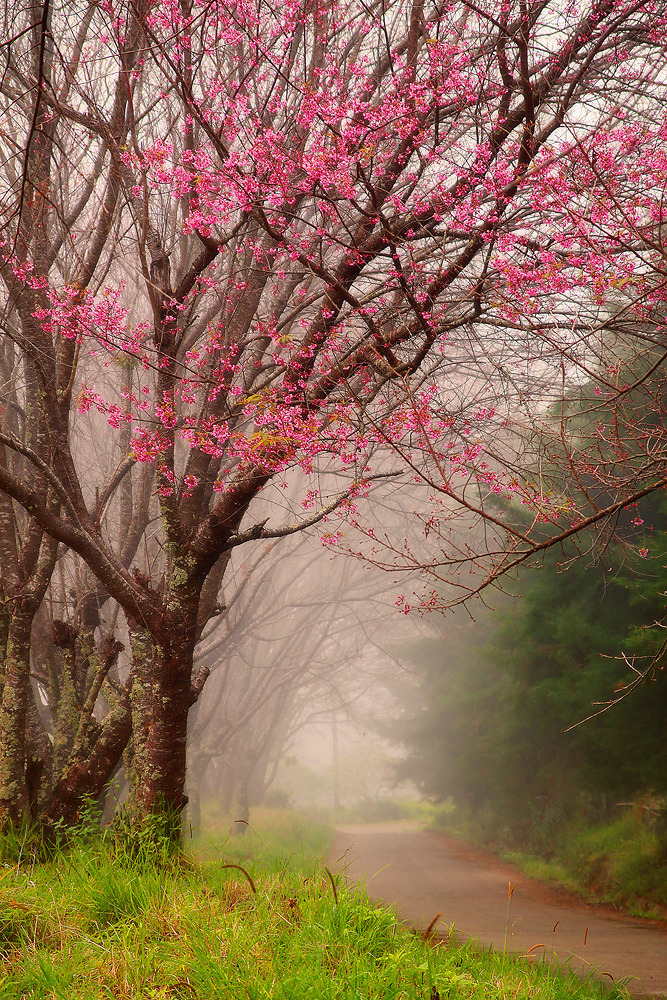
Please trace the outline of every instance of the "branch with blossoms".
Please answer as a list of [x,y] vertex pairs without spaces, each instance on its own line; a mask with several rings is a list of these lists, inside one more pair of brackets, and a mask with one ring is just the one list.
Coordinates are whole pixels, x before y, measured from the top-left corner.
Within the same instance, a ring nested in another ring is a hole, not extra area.
[[[138,780],[137,807],[150,811],[159,800],[180,809],[194,652],[227,571],[230,550],[312,529],[336,511],[380,542],[373,521],[382,494],[353,495],[400,466],[403,498],[420,481],[414,524],[426,534],[427,554],[386,537],[392,562],[443,575],[475,563],[488,583],[534,550],[545,524],[562,532],[601,517],[664,483],[663,449],[649,431],[623,422],[621,345],[636,343],[618,329],[597,344],[615,296],[629,301],[631,324],[649,323],[656,344],[661,335],[662,121],[646,120],[661,107],[665,0],[592,0],[554,23],[549,6],[516,0],[500,12],[489,2],[430,8],[392,0],[379,12],[351,2],[258,9],[221,2],[152,5],[105,0],[73,32],[65,11],[52,11],[59,52],[35,78],[41,42],[31,27],[10,51],[0,97],[20,122],[13,148],[3,146],[8,212],[0,263],[13,330],[5,331],[14,382],[38,445],[3,418],[2,434],[28,449],[0,467],[0,488],[44,531],[73,547],[118,606],[135,643],[133,668],[153,698],[154,716],[138,725],[139,760],[150,762]],[[588,374],[616,415],[584,442],[570,413],[567,393]],[[454,512],[481,520],[492,537],[433,553],[456,523]],[[25,198],[17,216],[10,166],[27,141]],[[659,399],[657,357],[627,381]],[[548,472],[532,483],[534,463],[546,469],[558,453],[562,480],[552,495]],[[586,501],[575,514],[569,483],[582,484]],[[44,502],[45,484],[60,489],[61,510]],[[529,516],[518,522],[511,505],[518,499]],[[342,544],[339,531],[322,533],[325,544]],[[30,471],[30,483],[21,482],[18,456]]]

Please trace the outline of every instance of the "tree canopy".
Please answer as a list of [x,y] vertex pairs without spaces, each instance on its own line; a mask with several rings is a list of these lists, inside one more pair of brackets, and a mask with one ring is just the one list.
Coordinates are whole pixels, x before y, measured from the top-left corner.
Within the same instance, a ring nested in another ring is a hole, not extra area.
[[[51,4],[5,11],[5,65],[2,77],[2,371],[6,400],[0,432],[0,519],[3,675],[0,708],[0,818],[9,823],[36,811],[49,823],[73,816],[83,794],[99,794],[132,735],[137,816],[182,810],[188,719],[209,672],[195,667],[195,649],[212,615],[234,550],[322,525],[321,539],[403,573],[419,567],[438,583],[445,576],[473,592],[558,537],[613,520],[620,509],[665,486],[663,427],[628,420],[624,403],[664,357],[664,0],[589,0],[566,9],[544,2],[410,4],[210,2]],[[30,678],[34,639],[60,650],[69,734],[48,789],[29,768],[46,746]],[[617,417],[584,452],[545,416],[545,407],[586,373]],[[415,489],[413,523],[422,526],[428,552],[381,526],[383,483]],[[531,477],[537,449],[559,458],[570,479],[591,471],[601,488],[578,492],[582,502]],[[483,546],[449,533],[458,517],[482,519],[488,529]],[[498,514],[497,496],[517,499],[531,514],[531,531]],[[618,384],[619,362],[625,356],[641,359],[643,375]],[[616,462],[600,460],[600,440],[616,449]],[[545,522],[558,528],[546,542],[539,530]],[[120,644],[131,662],[118,673]]]

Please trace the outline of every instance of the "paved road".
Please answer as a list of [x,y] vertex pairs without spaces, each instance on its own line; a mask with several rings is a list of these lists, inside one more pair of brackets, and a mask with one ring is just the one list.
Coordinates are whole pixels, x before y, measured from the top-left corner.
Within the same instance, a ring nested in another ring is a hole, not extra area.
[[606,909],[579,904],[564,894],[556,893],[512,868],[450,839],[409,824],[380,824],[371,826],[352,826],[339,828],[330,857],[332,865],[345,871],[351,881],[365,880],[369,896],[396,905],[402,918],[417,927],[426,927],[437,913],[442,914],[435,927],[443,934],[453,925],[460,934],[502,949],[507,920],[508,882],[517,883],[511,902],[508,949],[524,954],[538,944],[532,954],[553,953],[560,962],[570,961],[573,968],[619,979],[631,976],[630,993],[639,997],[667,997],[667,929],[659,924],[619,916]]

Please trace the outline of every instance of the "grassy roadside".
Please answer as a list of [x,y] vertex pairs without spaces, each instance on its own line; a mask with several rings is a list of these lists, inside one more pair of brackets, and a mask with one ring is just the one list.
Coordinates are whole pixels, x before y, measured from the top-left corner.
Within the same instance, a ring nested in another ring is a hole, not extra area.
[[245,874],[224,859],[206,863],[162,855],[100,839],[76,843],[50,861],[39,864],[27,856],[0,865],[0,1000],[141,1000],[190,997],[212,1000],[232,997],[279,1000],[382,998],[386,1000],[506,1000],[620,1000],[628,995],[621,986],[607,991],[600,984],[557,974],[547,966],[523,963],[502,954],[477,953],[471,946],[430,946],[398,924],[392,911],[371,906],[362,890],[349,891],[318,865],[309,869],[286,860],[271,861],[268,856],[247,863]]
[[291,858],[296,866],[310,869],[319,859],[327,856],[334,837],[334,828],[326,822],[314,822],[296,810],[276,809],[261,807],[253,809],[250,822],[244,836],[232,836],[230,832],[231,818],[217,811],[211,806],[203,811],[201,833],[193,839],[186,836],[185,851],[198,859],[211,861],[223,857],[244,864],[248,862],[259,861],[264,864]]
[[611,905],[632,915],[656,919],[667,919],[667,862],[654,829],[639,816],[631,813],[611,823],[586,828],[567,826],[553,832],[548,852],[540,844],[516,845],[503,839],[501,823],[497,824],[492,836],[484,828],[449,807],[434,814],[430,824],[433,828],[492,849],[504,860],[508,860],[530,876],[555,886],[561,886],[582,896],[586,901]]
[[321,822],[314,822],[295,811],[263,808],[253,811],[252,822],[244,838],[231,838],[226,832],[230,824],[212,811],[207,817],[208,832],[193,842],[197,855],[214,859],[224,854],[242,863],[258,859],[279,859],[289,857],[297,844],[295,857],[299,864],[310,866],[328,854],[334,835],[333,824],[406,820],[417,821],[494,850],[529,876],[576,893],[587,901],[611,905],[632,915],[667,920],[667,858],[661,856],[655,829],[636,813],[630,813],[612,823],[587,828],[568,826],[554,832],[548,852],[536,845],[520,846],[502,838],[502,824],[496,825],[492,836],[452,807],[439,808],[425,802],[391,800],[372,803],[337,811],[320,811]]

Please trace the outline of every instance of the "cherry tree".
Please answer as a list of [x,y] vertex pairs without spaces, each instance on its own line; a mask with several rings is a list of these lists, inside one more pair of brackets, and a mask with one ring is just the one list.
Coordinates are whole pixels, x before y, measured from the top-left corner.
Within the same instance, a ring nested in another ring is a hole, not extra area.
[[[666,11],[661,0],[594,0],[565,7],[547,3],[315,3],[295,0],[276,10],[259,3],[119,2],[56,7],[45,1],[7,34],[3,130],[5,209],[0,269],[6,296],[4,340],[17,359],[18,393],[35,415],[35,433],[18,434],[8,410],[0,438],[0,495],[5,525],[22,509],[26,532],[43,553],[37,590],[24,554],[16,581],[3,582],[4,607],[39,602],[60,546],[76,552],[125,616],[133,660],[122,695],[131,708],[138,816],[182,809],[188,713],[206,681],[207,669],[194,670],[194,650],[211,615],[234,548],[320,526],[324,544],[335,544],[399,473],[428,484],[426,528],[436,535],[453,508],[480,514],[515,541],[522,537],[483,496],[521,497],[539,517],[547,494],[524,481],[497,447],[508,419],[500,400],[520,396],[533,374],[550,383],[555,359],[569,378],[571,349],[561,322],[543,323],[533,303],[539,295],[607,285],[624,267],[612,238],[593,247],[599,200],[607,197],[607,220],[627,220],[625,177],[613,165],[618,117],[640,107],[643,83],[659,88]],[[29,656],[7,638],[0,722],[0,810],[15,821],[26,782],[24,734],[29,703]],[[95,483],[72,429],[104,419],[125,452],[108,480]],[[96,789],[100,772],[79,757],[61,775],[61,796],[48,818],[71,813],[82,793]],[[156,492],[122,552],[117,541],[140,482]],[[110,731],[101,725],[87,756],[104,747]],[[101,365],[109,377],[91,380]],[[645,301],[633,285],[632,303]]]
[[[612,539],[626,547],[630,558],[648,556],[642,502],[667,487],[667,435],[664,368],[667,346],[665,263],[665,193],[667,186],[665,79],[658,61],[622,52],[630,87],[602,90],[584,118],[542,149],[523,183],[529,213],[539,208],[539,223],[532,224],[524,209],[513,233],[502,235],[488,272],[494,283],[495,306],[476,318],[475,345],[486,330],[494,346],[485,350],[474,371],[477,382],[485,369],[504,380],[506,407],[496,407],[505,428],[494,437],[473,430],[474,451],[465,462],[460,450],[450,457],[429,432],[428,414],[423,421],[425,444],[433,461],[417,470],[415,478],[429,491],[432,503],[416,514],[429,538],[429,547],[409,544],[400,532],[377,534],[356,518],[355,529],[366,538],[365,556],[393,573],[418,569],[437,586],[433,591],[416,590],[402,601],[403,611],[461,604],[551,547],[568,540],[597,560]],[[477,535],[468,544],[449,530],[456,511],[451,502],[464,500],[458,505],[484,525],[484,541]],[[631,689],[654,672],[657,659],[630,684]],[[452,469],[462,476],[465,485],[452,491]],[[486,487],[480,487],[480,469],[491,470]],[[509,490],[497,471],[512,477]],[[626,530],[617,533],[618,521],[625,521]]]

